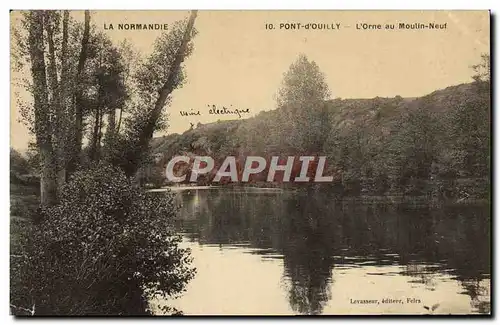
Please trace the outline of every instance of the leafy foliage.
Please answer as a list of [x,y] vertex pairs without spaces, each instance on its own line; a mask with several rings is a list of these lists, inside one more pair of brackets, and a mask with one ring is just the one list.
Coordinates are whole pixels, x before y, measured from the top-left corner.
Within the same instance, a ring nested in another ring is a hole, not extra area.
[[343,99],[325,100],[327,86],[315,84],[316,92],[309,91],[308,80],[314,76],[316,82],[323,84],[324,80],[316,65],[302,56],[291,67],[285,76],[278,109],[260,113],[255,117],[240,121],[228,121],[207,124],[179,135],[171,135],[153,140],[153,154],[162,154],[163,158],[159,165],[164,166],[172,156],[179,154],[209,155],[215,157],[230,155],[260,155],[264,156],[281,155],[327,155],[327,175],[334,175],[334,183],[330,184],[331,190],[347,196],[366,195],[425,195],[444,199],[485,198],[489,197],[490,149],[490,118],[491,110],[489,82],[481,80],[446,88],[418,98],[403,98]]
[[[149,142],[153,132],[167,126],[162,109],[169,101],[171,92],[182,85],[185,75],[180,67],[183,59],[194,50],[190,39],[197,33],[193,28],[196,12],[192,12],[188,21],[177,22],[156,41],[153,53],[133,71],[131,65],[139,62],[135,51],[127,41],[117,46],[103,33],[98,33],[92,24],[90,11],[85,11],[83,24],[71,18],[68,11],[49,11],[33,10],[20,13],[20,30],[15,30],[14,66],[22,73],[25,66],[30,66],[32,80],[22,78],[21,85],[33,96],[33,102],[19,102],[21,115],[36,139],[35,151],[30,161],[38,165],[32,168],[40,177],[40,196],[41,206],[35,216],[36,225],[29,225],[21,235],[12,262],[12,289],[11,304],[15,314],[27,312],[38,315],[140,314],[148,311],[148,302],[155,296],[171,297],[181,292],[195,273],[189,266],[189,252],[178,247],[180,237],[176,236],[171,226],[175,211],[171,195],[153,197],[134,185],[133,177],[149,153]],[[32,166],[13,153],[14,170],[25,174]],[[128,114],[121,130],[123,110]],[[177,312],[165,306],[165,312]],[[116,123],[116,111],[120,112]],[[30,220],[24,214],[21,219]]]
[[325,101],[329,99],[330,92],[323,73],[319,69],[318,65],[313,61],[309,61],[306,56],[300,55],[296,62],[294,62],[284,76],[282,88],[279,91],[278,101],[279,117],[281,126],[277,135],[289,148],[288,152],[296,154],[318,154],[322,148],[328,134],[329,126],[329,120],[327,108]]
[[194,269],[190,267],[189,252],[178,247],[180,239],[172,230],[172,219],[175,212],[172,195],[153,197],[134,185],[122,172],[108,165],[99,165],[89,170],[76,173],[69,183],[64,186],[59,204],[42,212],[49,217],[32,229],[23,246],[22,258],[12,259],[13,270],[11,274],[13,280],[21,282],[12,293],[11,302],[17,306],[36,306],[36,315],[77,315],[142,314],[147,308],[147,300],[158,295],[164,298],[170,298],[183,291],[186,283],[194,276]]
[[285,107],[289,105],[291,110],[295,112],[295,109],[313,109],[313,107],[308,108],[302,106],[307,105],[313,105],[329,99],[330,93],[328,86],[326,83],[324,75],[320,70],[317,64],[313,61],[309,61],[307,57],[302,54],[290,67],[288,71],[284,75],[282,88],[279,90],[277,99],[278,107]]
[[185,75],[181,65],[182,61],[192,53],[193,49],[192,39],[198,32],[192,27],[197,13],[192,13],[189,20],[176,22],[168,32],[164,33],[155,41],[153,53],[144,61],[140,64],[134,76],[137,95],[136,100],[131,106],[129,114],[125,121],[126,130],[123,135],[123,141],[119,143],[124,146],[120,148],[126,158],[120,165],[129,176],[133,175],[139,168],[148,155],[149,143],[154,132],[165,129],[168,125],[166,115],[162,114],[164,106],[169,104],[171,99],[170,94],[174,89],[180,88],[185,80]]
[[10,148],[10,167],[11,173],[22,174],[28,174],[30,170],[29,164],[28,160],[24,157],[16,150],[12,148]]
[[482,54],[480,63],[473,65],[472,68],[473,69],[475,73],[472,77],[476,82],[481,81],[490,82],[491,78],[491,72],[490,55],[486,54]]

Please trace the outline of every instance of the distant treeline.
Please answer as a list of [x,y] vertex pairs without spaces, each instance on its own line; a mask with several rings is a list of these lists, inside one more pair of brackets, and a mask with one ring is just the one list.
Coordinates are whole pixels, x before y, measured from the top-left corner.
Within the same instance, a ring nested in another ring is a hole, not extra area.
[[[210,156],[222,163],[226,156],[235,155],[243,159],[250,155],[266,156],[313,155],[326,155],[328,164],[325,175],[334,175],[334,183],[326,185],[339,194],[347,196],[368,195],[429,195],[440,198],[489,198],[490,152],[490,91],[489,82],[479,80],[472,83],[449,87],[418,98],[405,98],[341,99],[323,101],[318,107],[296,113],[288,107],[261,113],[255,117],[244,120],[221,121],[208,124],[202,124],[182,134],[174,134],[153,139],[152,146],[155,162],[144,171],[144,181],[161,185],[164,181],[165,165],[173,156],[181,154]],[[207,178],[199,178],[199,184],[207,183]]]

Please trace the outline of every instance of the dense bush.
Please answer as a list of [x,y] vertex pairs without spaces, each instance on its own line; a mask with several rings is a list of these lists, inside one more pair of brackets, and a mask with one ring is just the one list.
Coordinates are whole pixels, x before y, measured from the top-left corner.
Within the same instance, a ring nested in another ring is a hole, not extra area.
[[[42,221],[33,228],[22,252],[17,252],[11,261],[12,265],[11,279],[12,283],[11,303],[17,307],[35,310],[34,315],[94,315],[143,314],[150,312],[147,301],[154,297],[170,298],[183,291],[186,284],[194,275],[195,270],[190,266],[191,259],[188,250],[179,248],[180,237],[175,235],[171,225],[175,211],[172,194],[152,197],[136,186],[121,172],[112,167],[102,165],[77,174],[63,187],[59,205],[42,212]],[[13,313],[20,313],[20,308],[13,308]]]
[[19,152],[12,148],[10,148],[10,169],[11,173],[20,175],[24,175],[30,173],[29,163],[28,162],[26,158],[22,156]]

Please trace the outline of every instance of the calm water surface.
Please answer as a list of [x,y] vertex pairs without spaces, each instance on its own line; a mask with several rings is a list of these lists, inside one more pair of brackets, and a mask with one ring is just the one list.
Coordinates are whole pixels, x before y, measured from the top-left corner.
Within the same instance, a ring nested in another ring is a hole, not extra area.
[[297,193],[251,189],[244,190],[207,189],[178,192],[177,200],[181,208],[177,226],[184,238],[183,245],[191,249],[197,274],[181,297],[167,303],[188,314],[223,314],[240,315],[263,314],[281,315],[298,314],[430,314],[449,314],[490,313],[490,215],[488,206],[462,206],[442,208],[423,208],[389,205],[362,205],[351,202],[338,203],[328,194]]

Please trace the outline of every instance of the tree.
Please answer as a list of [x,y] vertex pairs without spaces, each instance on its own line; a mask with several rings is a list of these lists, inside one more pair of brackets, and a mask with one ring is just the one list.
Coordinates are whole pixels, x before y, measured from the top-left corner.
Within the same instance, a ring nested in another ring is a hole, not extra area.
[[88,137],[89,141],[88,152],[88,157],[90,161],[98,161],[102,154],[101,149],[103,137],[104,119],[107,114],[108,122],[106,126],[106,142],[108,142],[108,147],[113,143],[116,131],[116,109],[124,106],[129,97],[129,88],[125,83],[126,66],[122,55],[119,48],[113,45],[110,39],[104,33],[97,33],[90,38],[89,43],[89,51],[87,72],[83,80],[87,87],[89,95],[87,99],[89,104],[86,112],[84,115],[89,117],[92,123]]
[[490,82],[491,67],[490,62],[490,55],[488,54],[482,54],[480,63],[473,65],[472,68],[474,70],[474,74],[472,77],[476,82],[481,81]]
[[457,165],[459,174],[466,177],[488,177],[490,168],[489,164],[490,160],[490,138],[491,134],[490,129],[490,108],[491,106],[489,92],[485,92],[483,87],[477,88],[478,93],[473,93],[451,113],[451,128],[450,133],[453,137],[454,159]]
[[289,147],[295,149],[295,153],[319,154],[328,135],[329,124],[329,117],[327,107],[325,101],[329,99],[330,93],[328,86],[326,83],[324,75],[314,61],[309,61],[306,56],[300,55],[296,62],[293,63],[285,74],[283,79],[282,86],[278,93],[277,103],[280,113],[280,119],[282,122],[280,136],[284,138]]
[[57,199],[56,168],[56,158],[52,142],[52,130],[53,115],[50,110],[48,88],[46,76],[46,67],[44,53],[45,48],[43,30],[44,32],[44,20],[45,14],[41,11],[31,11],[26,16],[29,26],[29,33],[28,37],[29,49],[29,53],[31,64],[31,73],[33,81],[33,87],[32,91],[34,100],[33,104],[34,114],[34,131],[38,148],[39,148],[42,167],[41,168],[41,205],[46,206],[54,204]]
[[86,22],[81,34],[78,23],[71,19],[68,11],[30,11],[21,13],[21,25],[26,28],[13,31],[16,42],[14,60],[17,68],[22,69],[25,62],[29,64],[31,71],[31,80],[25,79],[23,85],[27,91],[33,95],[33,102],[28,101],[20,102],[20,109],[22,118],[36,138],[36,145],[40,155],[41,197],[41,206],[48,206],[55,203],[58,197],[58,190],[66,180],[66,169],[74,161],[70,159],[74,143],[68,144],[67,139],[72,137],[76,122],[75,105],[81,107],[74,99],[75,87],[78,83],[73,76],[84,70],[84,60],[78,60],[77,55],[81,41],[80,35],[85,39],[89,34],[90,14],[86,11]]
[[[124,40],[117,46],[117,52],[119,55],[119,61],[121,68],[116,76],[120,76],[116,85],[118,91],[121,82],[125,96],[124,100],[120,100],[115,103],[115,109],[111,109],[108,114],[108,124],[106,132],[105,147],[104,153],[113,149],[116,138],[120,132],[123,113],[133,94],[134,87],[130,84],[132,79],[131,76],[133,73],[133,68],[139,64],[139,55],[136,51],[133,46],[128,40]],[[116,110],[119,110],[118,121],[116,121]]]
[[[133,185],[132,179],[148,149],[153,132],[166,123],[163,111],[173,90],[181,86],[185,76],[181,67],[183,61],[193,50],[191,40],[195,33],[194,26],[196,11],[192,12],[189,20],[177,23],[155,43],[155,51],[139,70],[132,85],[126,85],[131,68],[124,63],[128,54],[122,46],[117,47],[105,36],[96,32],[90,24],[90,13],[86,10],[83,24],[73,21],[67,11],[31,11],[24,13],[22,22],[28,34],[16,33],[18,55],[15,62],[21,65],[25,62],[30,64],[32,81],[25,83],[26,89],[33,97],[33,102],[21,106],[22,117],[36,138],[36,159],[40,164],[42,204],[36,215],[49,217],[33,218],[34,225],[23,234],[23,251],[14,261],[10,279],[16,280],[11,301],[22,309],[36,301],[37,314],[105,314],[142,313],[148,308],[147,300],[160,295],[166,298],[181,292],[194,273],[189,266],[189,252],[178,247],[179,237],[172,233],[171,222],[165,222],[164,216],[174,216],[173,195],[151,196]],[[135,87],[138,94],[125,124],[125,130],[120,132],[121,113],[116,127],[116,108],[122,110],[130,99],[128,86]],[[102,143],[116,150],[101,159]],[[87,157],[98,164],[84,164]],[[107,130],[103,142],[103,129]],[[105,127],[105,115],[109,123]],[[60,174],[58,185],[56,174]]]
[[85,65],[87,58],[90,33],[90,13],[88,9],[85,12],[83,36],[82,37],[80,50],[76,72],[74,77],[75,81],[75,86],[72,93],[74,100],[70,114],[72,121],[74,115],[74,125],[73,132],[71,137],[73,140],[70,151],[71,152],[67,167],[69,175],[70,174],[74,173],[81,158],[81,154],[83,135],[84,104],[83,101],[84,89],[81,81],[82,81]]
[[330,92],[325,80],[325,76],[319,69],[318,65],[313,61],[309,61],[305,55],[301,54],[297,60],[290,66],[289,70],[285,73],[281,88],[278,93],[277,103],[279,108],[283,108],[296,109],[300,108],[305,109],[304,105],[310,105],[314,107],[318,104],[328,100],[330,96]]
[[141,65],[136,74],[137,93],[138,101],[130,110],[130,114],[125,122],[126,126],[124,137],[121,142],[123,155],[117,162],[125,171],[128,176],[134,175],[141,165],[142,159],[147,155],[149,148],[149,143],[155,131],[166,127],[166,120],[162,113],[165,106],[169,103],[171,94],[176,88],[181,87],[185,77],[181,64],[193,51],[192,39],[196,34],[194,27],[197,11],[193,10],[188,20],[175,23],[170,31],[162,35],[155,41],[154,50],[150,57]]
[[412,111],[408,111],[398,122],[394,129],[391,140],[387,146],[388,156],[387,164],[389,169],[390,177],[393,181],[393,185],[400,190],[404,190],[416,182],[429,179],[431,175],[431,168],[433,163],[437,158],[437,147],[440,129],[438,126],[438,121],[432,112],[426,109],[417,109]]
[[56,138],[57,143],[58,169],[58,187],[59,189],[66,180],[66,171],[69,158],[68,149],[67,138],[70,133],[72,120],[70,115],[71,99],[70,86],[71,88],[70,67],[69,50],[68,46],[69,42],[69,11],[65,10],[63,13],[62,32],[62,39],[60,57],[61,64],[60,83],[58,88],[59,92],[57,106],[58,110],[57,114],[58,118]]

